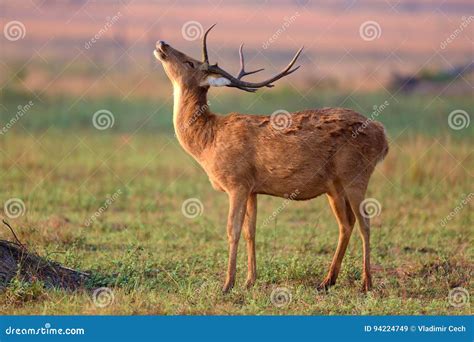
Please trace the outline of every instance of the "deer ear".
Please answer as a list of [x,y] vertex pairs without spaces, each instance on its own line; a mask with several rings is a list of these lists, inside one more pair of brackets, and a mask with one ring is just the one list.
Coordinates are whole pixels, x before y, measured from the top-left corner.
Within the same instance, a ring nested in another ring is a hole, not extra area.
[[201,82],[201,86],[208,86],[219,87],[226,86],[231,84],[230,80],[224,77],[218,77],[211,75],[210,75],[206,77],[206,79]]

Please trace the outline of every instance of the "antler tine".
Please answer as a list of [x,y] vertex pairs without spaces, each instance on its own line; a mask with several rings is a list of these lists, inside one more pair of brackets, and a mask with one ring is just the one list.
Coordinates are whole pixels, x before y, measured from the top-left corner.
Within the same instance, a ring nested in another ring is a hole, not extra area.
[[273,77],[273,81],[269,82],[271,83],[274,81],[278,80],[280,78],[289,75],[301,67],[299,66],[295,67],[294,69],[290,70],[293,66],[301,53],[304,47],[303,45],[297,52],[293,58],[290,62],[285,69],[283,69],[280,73]]
[[[302,51],[304,47],[301,47],[287,66],[279,73],[271,78],[264,81],[255,83],[243,81],[239,79],[249,73],[244,72],[243,65],[243,53],[241,53],[241,71],[238,77],[236,78],[227,72],[216,65],[209,66],[208,69],[211,72],[222,75],[230,81],[229,87],[235,87],[244,90],[250,91],[254,91],[258,88],[267,87],[273,87],[272,83],[294,72],[300,68],[299,66],[292,68]],[[239,50],[242,51],[242,48]]]
[[245,71],[244,59],[243,52],[243,44],[244,46],[243,42],[240,46],[239,50],[240,62],[241,68],[237,77],[239,80],[243,77],[247,75],[253,74],[261,71],[264,70],[263,68],[256,70],[248,72]]
[[210,31],[216,24],[214,24],[208,28],[205,32],[203,37],[202,46],[203,63],[205,63],[209,64],[209,61],[207,49],[207,36]]

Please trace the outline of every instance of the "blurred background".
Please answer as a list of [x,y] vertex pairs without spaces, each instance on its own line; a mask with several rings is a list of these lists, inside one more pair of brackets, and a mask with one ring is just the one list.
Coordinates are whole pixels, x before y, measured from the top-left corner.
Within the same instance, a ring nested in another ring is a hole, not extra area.
[[[287,89],[289,101],[279,104],[289,110],[323,106],[351,107],[367,115],[376,106],[387,100],[392,103],[391,112],[402,95],[413,94],[432,97],[425,104],[422,111],[436,112],[438,98],[445,96],[471,96],[473,91],[473,20],[474,6],[470,0],[442,1],[414,0],[380,1],[311,1],[307,0],[269,1],[144,1],[35,0],[16,2],[2,0],[0,10],[4,34],[1,40],[0,84],[2,92],[2,117],[5,121],[12,109],[8,104],[10,95],[22,93],[37,104],[36,110],[47,102],[65,99],[59,113],[43,114],[38,122],[22,121],[22,125],[35,125],[43,127],[86,124],[87,118],[96,111],[82,107],[101,98],[114,98],[111,110],[116,118],[122,116],[125,108],[130,111],[123,120],[115,120],[115,129],[129,130],[137,127],[138,121],[156,111],[150,121],[154,128],[170,126],[169,107],[171,103],[171,87],[160,65],[151,55],[156,40],[165,40],[176,48],[199,59],[202,32],[213,23],[218,23],[209,38],[211,60],[233,72],[238,70],[238,47],[243,41],[248,69],[264,67],[265,71],[251,79],[260,79],[280,70],[302,44],[306,47],[300,61],[303,69],[278,83],[276,88],[259,91],[257,95],[244,95],[233,89],[213,90],[210,98],[214,110],[271,113],[276,109],[265,106],[266,98]],[[359,93],[377,93],[381,100],[358,100]],[[244,98],[244,103],[235,103],[240,98]]]
[[[470,306],[454,307],[446,302],[452,288],[468,288],[472,278],[472,185],[474,126],[471,122],[474,105],[474,4],[472,0],[357,0],[199,1],[91,0],[0,0],[0,202],[4,215],[23,242],[43,256],[81,270],[91,270],[93,277],[88,287],[111,286],[117,301],[106,308],[94,306],[87,292],[69,293],[46,289],[39,283],[26,284],[19,278],[0,297],[0,312],[27,314],[157,314],[469,314]],[[209,93],[210,110],[219,113],[236,112],[267,115],[283,110],[291,112],[307,108],[348,107],[386,125],[391,153],[374,171],[367,196],[379,204],[377,215],[372,218],[372,256],[375,290],[367,298],[359,293],[362,248],[358,236],[353,236],[336,289],[328,296],[315,294],[315,284],[323,279],[337,240],[337,225],[323,195],[314,201],[290,203],[278,198],[259,196],[257,227],[259,280],[253,292],[243,291],[245,253],[239,252],[239,284],[229,297],[218,296],[226,260],[225,219],[228,210],[226,194],[214,192],[200,166],[183,151],[172,132],[172,86],[152,54],[156,40],[163,40],[192,57],[200,58],[202,33],[213,23],[217,23],[208,40],[210,59],[232,73],[238,73],[238,47],[244,42],[247,71],[265,67],[264,71],[247,79],[257,81],[283,69],[300,45],[306,47],[298,62],[302,68],[270,87],[251,94],[231,88],[212,88]],[[292,290],[293,302],[286,308],[272,306],[269,293],[278,285]],[[191,200],[199,205],[195,216],[186,215],[184,204]],[[0,230],[0,238],[11,239],[10,230]]]

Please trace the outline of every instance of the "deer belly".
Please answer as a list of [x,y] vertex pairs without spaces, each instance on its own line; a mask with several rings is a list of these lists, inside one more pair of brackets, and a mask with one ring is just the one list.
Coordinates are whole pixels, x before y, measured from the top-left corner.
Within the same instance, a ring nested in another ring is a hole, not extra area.
[[313,198],[327,192],[326,181],[318,174],[293,174],[286,177],[274,177],[270,176],[261,182],[257,182],[257,186],[254,192],[297,200],[305,200]]

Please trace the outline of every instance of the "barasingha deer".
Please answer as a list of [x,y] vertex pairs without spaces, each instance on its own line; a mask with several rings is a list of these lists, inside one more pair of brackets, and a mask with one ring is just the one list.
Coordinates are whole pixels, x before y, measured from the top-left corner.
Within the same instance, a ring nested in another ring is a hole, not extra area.
[[335,284],[354,225],[357,218],[363,245],[363,290],[371,290],[370,252],[369,238],[370,234],[369,220],[362,205],[370,177],[377,163],[383,159],[389,151],[383,125],[348,109],[336,108],[311,109],[292,113],[285,128],[273,124],[271,116],[231,113],[224,116],[212,113],[207,104],[207,93],[211,86],[228,86],[251,92],[263,87],[272,87],[274,82],[296,71],[299,67],[292,68],[302,50],[298,51],[288,66],[276,75],[264,81],[253,83],[241,79],[260,70],[245,72],[242,45],[239,50],[241,69],[236,78],[217,65],[209,63],[206,40],[212,25],[203,36],[202,46],[203,60],[198,61],[173,48],[163,41],[157,42],[154,54],[161,63],[174,88],[174,101],[173,120],[176,136],[182,146],[205,170],[214,189],[227,192],[229,200],[227,231],[229,253],[227,275],[222,291],[227,292],[233,287],[235,281],[237,249],[242,229],[246,240],[248,259],[247,287],[251,287],[256,281],[256,260],[255,243],[257,204],[257,195],[262,194],[298,200],[308,200],[326,193],[339,227],[339,237],[337,247],[327,276],[317,289],[325,289]]

